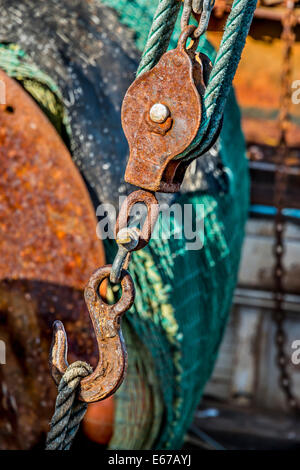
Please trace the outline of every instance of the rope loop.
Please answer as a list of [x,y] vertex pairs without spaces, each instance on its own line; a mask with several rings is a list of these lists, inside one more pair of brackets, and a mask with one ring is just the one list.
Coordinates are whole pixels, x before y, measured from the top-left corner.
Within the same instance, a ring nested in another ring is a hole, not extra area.
[[47,436],[46,445],[46,450],[69,450],[77,432],[80,424],[86,412],[87,404],[78,400],[77,395],[78,388],[82,379],[94,372],[91,366],[85,362],[79,361],[70,364],[62,377],[58,387],[58,393],[55,405],[55,411],[50,424],[50,430]]

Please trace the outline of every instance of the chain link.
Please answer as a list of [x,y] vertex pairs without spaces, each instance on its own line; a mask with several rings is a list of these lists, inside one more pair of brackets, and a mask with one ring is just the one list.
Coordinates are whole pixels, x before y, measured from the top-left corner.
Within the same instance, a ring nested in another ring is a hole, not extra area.
[[192,14],[199,16],[199,20],[198,25],[196,29],[193,34],[194,38],[198,38],[206,32],[207,30],[210,18],[215,2],[215,0],[184,0],[183,9],[181,19],[181,29],[184,30],[189,24],[190,18]]
[[285,352],[287,339],[284,327],[285,313],[283,304],[285,295],[284,282],[284,278],[285,272],[283,263],[284,249],[284,239],[285,219],[283,211],[285,206],[285,200],[287,185],[288,174],[287,161],[288,153],[287,132],[289,121],[289,108],[291,100],[291,75],[292,65],[291,61],[293,45],[295,41],[295,36],[294,32],[295,20],[294,10],[295,4],[295,0],[286,0],[286,6],[287,10],[282,20],[282,39],[284,43],[283,56],[283,68],[281,80],[282,91],[279,120],[279,125],[280,133],[278,150],[275,159],[276,167],[274,189],[274,204],[276,208],[275,225],[275,234],[274,255],[275,259],[274,272],[274,299],[275,305],[274,320],[276,328],[275,337],[275,342],[277,351],[276,360],[279,371],[279,382],[285,396],[288,404],[292,409],[297,410],[298,406],[297,401],[292,391],[291,379],[288,370],[288,360]]

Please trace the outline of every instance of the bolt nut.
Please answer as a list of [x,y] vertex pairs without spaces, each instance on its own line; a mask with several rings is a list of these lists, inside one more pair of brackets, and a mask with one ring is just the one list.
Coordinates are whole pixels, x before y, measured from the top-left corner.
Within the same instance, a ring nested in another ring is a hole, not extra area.
[[167,106],[161,103],[156,103],[151,107],[150,112],[150,119],[154,122],[159,123],[163,123],[166,121],[170,114],[170,112]]

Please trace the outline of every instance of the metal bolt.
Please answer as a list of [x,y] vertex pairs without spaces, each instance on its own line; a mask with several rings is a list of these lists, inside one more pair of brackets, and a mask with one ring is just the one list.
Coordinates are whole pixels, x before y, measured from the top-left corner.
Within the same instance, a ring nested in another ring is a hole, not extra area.
[[128,264],[130,259],[131,251],[134,251],[138,245],[141,233],[137,227],[128,227],[120,230],[117,235],[116,239],[118,246],[118,251],[113,263],[111,270],[110,277],[110,281],[115,284],[120,282],[122,273],[122,269],[127,269]]
[[161,103],[156,103],[151,107],[150,112],[150,118],[153,122],[160,123],[164,123],[169,116],[170,112],[167,106]]
[[133,251],[137,246],[139,242],[140,234],[140,232],[137,227],[125,227],[118,232],[116,239],[117,244],[120,245],[124,246],[128,251]]

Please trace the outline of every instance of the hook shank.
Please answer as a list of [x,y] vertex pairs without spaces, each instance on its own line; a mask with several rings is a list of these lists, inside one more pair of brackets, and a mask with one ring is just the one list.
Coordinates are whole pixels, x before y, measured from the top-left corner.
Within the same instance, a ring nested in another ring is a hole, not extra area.
[[[129,273],[125,270],[122,271],[121,279],[122,295],[119,301],[112,305],[108,305],[102,298],[99,292],[99,288],[104,279],[110,277],[111,265],[107,265],[97,270],[90,279],[85,289],[84,295],[88,310],[93,324],[99,351],[99,359],[98,364],[92,374],[84,378],[81,382],[79,390],[79,399],[88,403],[102,400],[113,394],[122,383],[127,364],[127,353],[120,325],[121,317],[133,304],[135,293],[133,281]],[[68,367],[67,354],[67,338],[63,324],[59,321],[56,321],[53,326],[53,339],[50,354],[50,366],[53,379],[58,384],[62,376]]]

